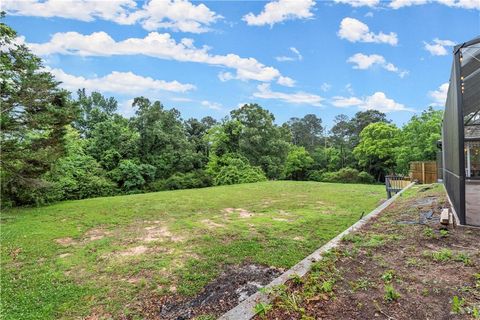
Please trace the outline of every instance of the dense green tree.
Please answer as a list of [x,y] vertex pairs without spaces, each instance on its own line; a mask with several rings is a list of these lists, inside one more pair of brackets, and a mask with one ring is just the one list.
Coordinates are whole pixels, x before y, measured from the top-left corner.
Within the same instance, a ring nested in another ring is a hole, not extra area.
[[350,119],[349,124],[349,131],[348,133],[349,137],[349,141],[352,148],[354,148],[359,142],[360,133],[362,132],[365,127],[372,123],[381,122],[390,123],[390,121],[386,118],[386,114],[377,110],[371,109],[373,110],[360,111],[356,113],[354,117]]
[[304,147],[292,147],[289,152],[286,161],[284,171],[284,175],[287,179],[298,180],[304,180],[307,178],[307,174],[314,161],[307,151]]
[[320,147],[314,150],[311,155],[315,162],[312,165],[312,169],[316,170],[327,171],[335,171],[339,170],[342,166],[342,158],[340,153],[340,149],[332,147]]
[[313,151],[321,142],[322,133],[323,131],[322,120],[313,114],[308,114],[301,118],[291,118],[287,123],[292,135],[292,141],[294,145],[301,146],[305,147],[309,152]]
[[15,42],[16,32],[4,23],[0,23],[0,45],[2,49],[0,55],[0,76],[1,116],[0,120],[2,152],[0,161],[1,175],[1,200],[3,205],[34,203],[38,200],[37,196],[39,191],[45,184],[40,177],[50,169],[51,164],[64,154],[63,139],[66,131],[65,126],[73,120],[76,110],[75,105],[71,102],[68,92],[60,89],[52,74],[44,70],[40,59],[31,53],[28,48]]
[[288,153],[289,147],[288,141],[291,137],[287,136],[287,132],[273,123],[275,119],[272,113],[256,104],[247,104],[232,111],[231,116],[232,120],[237,121],[242,125],[239,140],[239,153],[246,157],[252,165],[261,167],[268,177],[272,179],[279,178],[283,171],[283,167]]
[[81,89],[77,91],[78,98],[77,99],[77,103],[79,107],[79,113],[74,122],[74,126],[79,130],[82,136],[88,138],[92,136],[92,132],[97,124],[104,122],[112,118],[117,110],[117,101],[112,97],[108,98],[97,92],[93,92],[89,95],[87,95],[85,89]]
[[141,164],[132,160],[129,159],[125,160],[121,160],[118,166],[113,170],[109,172],[110,178],[118,184],[123,191],[130,193],[139,191],[143,189],[147,184],[155,179],[156,168],[154,166],[147,164]]
[[66,143],[66,155],[55,162],[50,171],[46,174],[45,179],[51,183],[45,195],[46,200],[55,201],[67,199],[80,199],[100,196],[113,195],[116,191],[116,185],[106,177],[106,173],[95,159],[84,151],[84,146],[86,141],[81,139],[79,132],[69,126],[67,132],[65,139]]
[[263,181],[267,179],[260,167],[251,166],[246,158],[238,154],[226,154],[217,158],[216,164],[209,164],[210,168],[209,169],[213,177],[215,185],[225,185],[243,183],[249,183]]
[[206,140],[206,135],[211,128],[217,124],[217,121],[211,117],[203,117],[200,121],[194,118],[191,118],[185,121],[185,128],[188,140],[193,147],[194,152],[196,152],[200,160],[199,164],[202,169],[208,161],[209,153],[209,143],[207,138]]
[[180,118],[180,114],[176,109],[166,110],[158,100],[152,103],[149,99],[142,97],[134,99],[133,106],[138,107],[132,122],[139,135],[138,145],[140,162],[154,166],[156,169],[156,178],[167,178],[177,172],[187,172],[197,167],[196,162],[200,161],[195,155],[192,146],[187,139],[184,126]]
[[360,142],[354,150],[354,154],[358,161],[360,166],[379,180],[383,179],[386,174],[392,172],[396,165],[396,154],[398,150],[400,141],[400,131],[395,125],[382,122],[377,122],[369,125],[360,133]]
[[334,119],[334,125],[330,131],[331,133],[331,143],[335,148],[339,149],[340,157],[340,162],[341,168],[351,165],[352,157],[352,150],[350,141],[352,136],[351,133],[351,126],[349,117],[343,114],[339,114]]
[[129,124],[128,120],[117,114],[116,114],[101,122],[98,122],[90,132],[87,147],[88,153],[94,157],[102,166],[105,169],[109,171],[117,167],[119,162],[123,159],[137,159],[139,151],[139,134]]
[[436,110],[430,107],[429,109],[422,112],[421,115],[414,115],[406,125],[402,128],[402,132],[400,138],[400,147],[397,154],[397,170],[402,173],[407,173],[409,168],[409,163],[413,161],[420,161],[435,160],[438,150],[436,142],[441,139],[442,111]]

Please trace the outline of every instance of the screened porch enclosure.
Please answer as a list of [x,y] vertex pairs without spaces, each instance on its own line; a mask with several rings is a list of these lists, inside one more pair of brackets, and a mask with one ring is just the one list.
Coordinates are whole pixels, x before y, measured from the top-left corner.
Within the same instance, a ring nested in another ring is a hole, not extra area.
[[444,184],[453,208],[459,219],[461,224],[480,226],[480,37],[454,47],[453,60],[450,81],[444,115],[442,133],[442,152]]

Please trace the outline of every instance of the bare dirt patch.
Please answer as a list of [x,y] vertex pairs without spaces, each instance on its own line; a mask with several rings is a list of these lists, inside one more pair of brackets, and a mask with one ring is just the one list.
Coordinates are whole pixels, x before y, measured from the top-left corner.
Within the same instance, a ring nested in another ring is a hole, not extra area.
[[138,238],[138,240],[149,243],[150,242],[159,241],[163,241],[167,240],[168,241],[179,242],[184,240],[184,238],[178,235],[173,234],[166,226],[161,226],[156,225],[152,226],[144,227],[144,231],[142,236]]
[[[475,310],[480,310],[480,252],[478,248],[480,237],[480,229],[456,227],[444,232],[438,221],[441,208],[448,206],[443,190],[439,188],[431,189],[416,188],[413,196],[402,196],[377,217],[373,219],[360,230],[346,237],[339,247],[323,260],[317,263],[307,275],[300,280],[288,281],[286,290],[275,295],[273,309],[263,317],[270,319],[373,319],[471,319]],[[452,303],[457,296],[457,304]]]
[[87,241],[92,241],[99,240],[111,234],[111,233],[102,229],[98,228],[94,228],[89,230],[85,233],[84,238]]
[[74,239],[70,237],[63,237],[65,238],[61,238],[55,239],[55,242],[63,246],[68,246],[76,244],[76,241],[72,240]]
[[140,246],[133,247],[123,251],[117,252],[116,255],[121,256],[135,256],[143,254],[147,252],[148,250],[149,249],[145,246],[142,245]]
[[201,223],[205,225],[206,227],[210,229],[221,228],[225,227],[225,225],[217,223],[209,219],[204,219],[200,221],[202,222]]
[[253,264],[228,266],[224,270],[217,278],[205,286],[203,290],[197,295],[191,298],[186,298],[181,296],[175,295],[160,297],[151,297],[147,299],[143,299],[137,306],[141,311],[142,315],[147,319],[162,319],[167,320],[176,319],[190,319],[203,314],[218,316],[230,309],[278,276],[283,271],[279,269]]
[[254,216],[254,213],[244,209],[240,208],[236,210],[239,214],[240,218],[249,218]]

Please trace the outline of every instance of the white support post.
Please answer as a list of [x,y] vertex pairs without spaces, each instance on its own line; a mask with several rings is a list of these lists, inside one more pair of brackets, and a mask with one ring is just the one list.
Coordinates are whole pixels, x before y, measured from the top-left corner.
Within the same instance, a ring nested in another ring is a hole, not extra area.
[[466,148],[467,152],[467,156],[466,154],[467,160],[466,172],[467,178],[469,178],[471,177],[471,166],[470,149],[470,145],[468,142]]

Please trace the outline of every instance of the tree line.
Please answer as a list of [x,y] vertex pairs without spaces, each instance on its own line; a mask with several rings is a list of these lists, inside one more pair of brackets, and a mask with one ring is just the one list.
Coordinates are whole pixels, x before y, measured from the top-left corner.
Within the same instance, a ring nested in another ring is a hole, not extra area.
[[126,118],[118,113],[118,102],[97,92],[88,93],[82,88],[75,95],[61,88],[53,76],[43,68],[41,59],[32,54],[27,47],[15,42],[16,32],[2,22],[0,42],[2,47],[1,64],[1,201],[3,207],[40,204],[63,200],[153,191],[191,188],[279,179],[369,183],[381,181],[390,172],[407,173],[409,161],[436,159],[436,142],[440,137],[442,113],[431,108],[414,117],[400,129],[390,122],[384,113],[374,110],[359,111],[352,118],[338,114],[330,131],[326,132],[321,119],[314,114],[308,114],[301,118],[293,118],[280,125],[275,123],[275,115],[257,104],[248,104],[231,111],[230,115],[218,121],[211,117],[182,119],[179,110],[167,108],[160,102],[141,97],[135,98],[132,105],[136,110],[134,117]]

